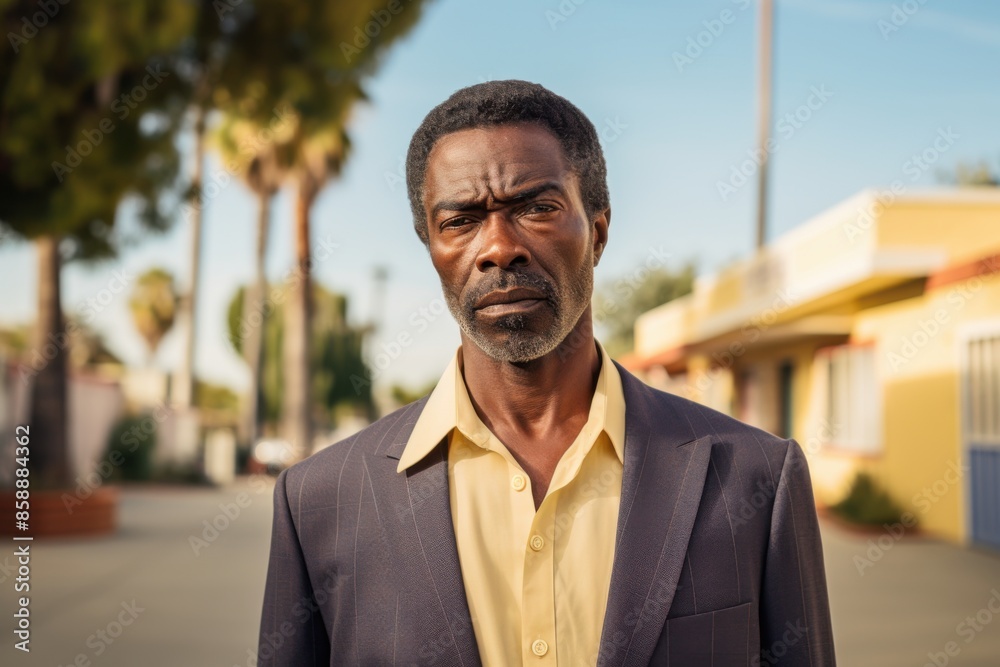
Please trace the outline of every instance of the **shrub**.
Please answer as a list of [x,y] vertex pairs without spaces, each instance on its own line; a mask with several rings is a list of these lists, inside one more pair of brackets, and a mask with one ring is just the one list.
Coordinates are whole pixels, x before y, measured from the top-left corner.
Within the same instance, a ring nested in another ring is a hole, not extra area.
[[859,472],[855,477],[848,493],[844,499],[830,507],[831,511],[848,521],[859,524],[880,526],[884,524],[899,522],[904,511],[875,480],[869,473]]
[[105,457],[109,462],[121,461],[121,464],[116,466],[111,476],[112,479],[135,481],[147,481],[152,478],[153,466],[153,452],[156,445],[157,423],[151,414],[134,414],[123,417],[111,431]]

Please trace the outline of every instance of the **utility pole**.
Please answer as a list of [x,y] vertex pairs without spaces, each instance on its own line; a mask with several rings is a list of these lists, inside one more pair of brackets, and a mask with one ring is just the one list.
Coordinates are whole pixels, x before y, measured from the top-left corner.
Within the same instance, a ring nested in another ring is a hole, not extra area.
[[760,0],[759,65],[758,107],[759,111],[758,124],[758,143],[761,159],[758,175],[758,187],[756,221],[756,247],[759,252],[764,246],[766,241],[768,172],[769,160],[768,146],[770,138],[772,90],[772,43],[773,21],[773,0]]

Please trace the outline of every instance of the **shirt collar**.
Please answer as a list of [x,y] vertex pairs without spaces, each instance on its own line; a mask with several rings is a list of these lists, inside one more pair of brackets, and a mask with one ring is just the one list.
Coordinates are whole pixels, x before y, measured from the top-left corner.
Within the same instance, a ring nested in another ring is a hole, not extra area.
[[[469,410],[459,410],[460,403],[472,405],[462,374],[461,347],[459,347],[429,397],[411,433],[397,466],[397,472],[402,472],[424,458],[457,426],[471,440],[480,446],[484,445],[489,436],[488,429],[477,416],[460,421],[460,414],[469,414]],[[597,341],[601,359],[601,369],[590,410],[600,410],[599,424],[610,440],[619,460],[623,462],[625,431],[625,403],[620,374],[603,346]]]

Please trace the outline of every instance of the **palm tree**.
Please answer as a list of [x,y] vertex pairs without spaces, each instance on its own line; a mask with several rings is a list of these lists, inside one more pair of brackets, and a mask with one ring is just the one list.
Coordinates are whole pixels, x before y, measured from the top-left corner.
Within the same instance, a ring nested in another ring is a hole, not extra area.
[[162,340],[174,325],[179,298],[176,291],[172,274],[161,268],[153,268],[139,276],[129,302],[129,307],[135,327],[145,341],[149,352],[148,361],[151,363]]
[[241,428],[243,439],[251,444],[257,440],[259,432],[260,393],[265,301],[267,286],[265,266],[272,201],[287,176],[288,168],[287,149],[292,129],[286,118],[276,125],[272,123],[266,130],[249,119],[230,113],[221,124],[214,138],[225,164],[232,166],[257,199],[255,275],[243,304],[241,324],[236,333],[237,350],[241,351],[249,367],[251,384],[244,410]]
[[247,17],[254,11],[250,3],[221,3],[216,0],[196,0],[193,28],[182,49],[177,51],[174,66],[181,75],[190,103],[191,128],[194,140],[193,165],[185,197],[184,220],[190,224],[190,259],[187,291],[180,304],[185,324],[181,362],[172,386],[173,403],[182,408],[192,408],[195,401],[194,359],[197,336],[197,301],[202,259],[201,252],[204,201],[203,190],[208,121],[211,112],[220,107],[220,101],[228,98],[230,89],[240,89],[254,74],[235,64],[240,55],[233,52]]
[[[287,372],[283,411],[285,436],[293,443],[309,451],[312,445],[311,385],[309,360],[312,306],[311,299],[311,211],[318,194],[327,183],[339,176],[350,149],[350,142],[344,127],[344,117],[329,119],[325,126],[318,126],[310,132],[300,120],[299,131],[295,138],[294,164],[291,171],[297,186],[294,217],[297,280],[292,281],[284,340],[284,361]],[[345,114],[351,103],[345,102],[343,109]],[[360,96],[359,88],[355,94]]]
[[[177,116],[172,107],[176,92],[170,78],[152,74],[191,30],[192,13],[185,2],[166,6],[153,0],[117,1],[101,3],[69,3],[14,54],[0,59],[0,224],[35,243],[38,253],[38,318],[33,367],[22,369],[23,379],[33,381],[30,423],[39,486],[65,487],[70,481],[67,429],[67,330],[61,308],[61,266],[65,261],[113,257],[119,240],[114,231],[118,203],[128,196],[140,204],[139,221],[148,228],[163,229],[169,222],[159,196],[175,182],[177,159],[173,137]],[[21,2],[0,3],[0,24],[14,30],[36,6]],[[111,105],[141,86],[144,92],[141,108],[121,118]],[[158,116],[158,122],[147,126],[139,121],[148,116]],[[94,39],[94,30],[101,29],[101,39]]]
[[[241,29],[234,36],[234,51],[229,64],[242,73],[254,72],[255,77],[245,76],[243,87],[234,86],[226,91],[232,106],[255,95],[259,101],[247,117],[262,125],[274,108],[288,109],[296,128],[287,145],[288,176],[295,189],[295,272],[287,315],[284,356],[287,375],[283,421],[286,436],[297,446],[307,448],[311,445],[310,386],[309,376],[311,209],[321,189],[340,174],[350,146],[345,127],[352,106],[365,98],[360,82],[373,73],[387,47],[411,29],[419,20],[424,2],[417,0],[408,2],[390,15],[382,0],[361,0],[349,4],[320,0],[257,0]],[[376,34],[359,45],[358,34],[373,25]],[[376,13],[384,19],[373,23]]]

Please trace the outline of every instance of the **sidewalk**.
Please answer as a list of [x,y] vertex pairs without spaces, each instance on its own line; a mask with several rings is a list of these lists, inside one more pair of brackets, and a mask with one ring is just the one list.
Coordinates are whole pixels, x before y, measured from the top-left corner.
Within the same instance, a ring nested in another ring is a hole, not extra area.
[[908,537],[895,541],[888,532],[871,535],[856,534],[824,521],[822,530],[838,664],[848,667],[943,667],[947,665],[966,667],[997,667],[1000,663],[1000,615],[989,609],[1000,610],[1000,554],[962,548],[929,538]]
[[[120,531],[115,537],[86,540],[37,542],[33,548],[31,583],[32,648],[30,657],[12,647],[13,579],[0,583],[3,612],[0,663],[6,667],[22,665],[68,666],[73,664],[114,667],[227,667],[252,665],[247,650],[255,649],[267,560],[273,480],[260,478],[252,485],[244,480],[230,488],[217,490],[169,488],[132,489],[122,492]],[[224,529],[206,533],[205,520]],[[9,551],[0,551],[0,566]]]
[[[40,542],[33,547],[31,583],[32,652],[29,656],[12,649],[13,576],[0,569],[2,609],[0,660],[1,665],[72,665],[82,655],[93,667],[242,667],[253,664],[250,651],[255,648],[270,531],[272,479],[219,490],[135,489],[123,492],[120,533],[114,537],[84,541]],[[824,522],[823,537],[839,666],[853,667],[1000,666],[1000,621],[987,607],[994,590],[1000,591],[1000,556],[964,549],[928,539],[906,538],[892,543],[876,560],[867,552],[878,535],[860,536]],[[855,557],[872,560],[861,575]],[[13,549],[0,550],[0,567]],[[207,530],[204,522],[215,523],[222,530]],[[999,592],[993,607],[1000,609]]]

